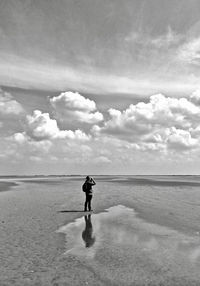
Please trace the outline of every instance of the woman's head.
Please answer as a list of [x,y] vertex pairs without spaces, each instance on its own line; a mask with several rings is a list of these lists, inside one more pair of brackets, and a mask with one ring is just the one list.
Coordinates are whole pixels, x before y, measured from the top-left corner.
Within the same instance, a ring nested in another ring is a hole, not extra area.
[[90,176],[86,176],[86,180],[89,181],[91,179]]

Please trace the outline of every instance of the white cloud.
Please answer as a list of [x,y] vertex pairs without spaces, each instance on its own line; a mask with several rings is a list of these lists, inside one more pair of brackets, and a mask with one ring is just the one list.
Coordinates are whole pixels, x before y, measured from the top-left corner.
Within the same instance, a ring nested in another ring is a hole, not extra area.
[[25,132],[21,133],[16,133],[13,135],[13,139],[20,144],[24,144],[22,143],[26,142],[27,139],[26,136]]
[[41,162],[50,160],[52,162],[59,159],[63,160],[65,158],[66,160],[75,158],[79,152],[79,158],[86,153],[90,155],[92,151],[90,147],[84,144],[90,142],[91,136],[86,134],[80,130],[71,131],[73,130],[60,130],[55,119],[51,119],[48,113],[43,113],[39,110],[35,110],[32,115],[26,115],[26,121],[24,127],[25,130],[22,132],[17,132],[10,136],[5,138],[6,151],[7,157],[11,155],[10,150],[12,150],[13,158],[18,159],[28,158],[33,161]]
[[33,140],[34,139],[26,134],[28,133],[24,132],[20,133],[18,132],[7,138],[8,142],[13,143],[18,143],[16,144],[18,145],[13,147],[17,149],[22,147],[21,151],[23,154],[23,151],[30,151],[31,155],[33,152],[34,154],[40,152],[44,153],[48,153],[48,152],[52,146],[53,145],[51,141],[47,139],[45,139],[41,141],[37,141]]
[[41,157],[35,156],[30,156],[30,160],[36,162],[41,162],[42,161]]
[[4,92],[0,87],[0,113],[3,115],[18,115],[24,112],[23,108],[20,103],[17,102],[10,93],[6,92]]
[[[168,161],[183,155],[192,159],[200,150],[200,130],[199,126],[200,112],[200,107],[196,103],[198,91],[192,95],[181,99],[163,96],[162,94],[151,95],[148,102],[139,102],[136,104],[131,104],[126,110],[108,109],[107,120],[89,127],[88,135],[80,130],[61,130],[57,121],[48,113],[44,113],[39,110],[35,110],[32,115],[27,115],[23,132],[17,132],[10,136],[10,139],[0,144],[6,155],[5,157],[13,158],[17,161],[22,160],[26,158],[40,165],[45,164],[54,164],[58,159],[61,163],[62,167],[67,163],[70,171],[72,165],[75,171],[84,168],[91,171],[103,168],[103,170],[117,166],[128,169],[137,161],[139,165],[146,163],[147,159],[157,161],[157,165],[162,160]],[[90,106],[86,109],[94,108]]]
[[[187,149],[196,147],[198,140],[196,138],[199,131],[196,129],[200,118],[200,108],[186,98],[179,98],[181,99],[166,97],[161,94],[151,95],[148,103],[140,102],[134,105],[132,103],[125,111],[120,111],[115,109],[111,109],[108,111],[109,115],[109,119],[104,123],[103,127],[96,125],[92,128],[91,132],[96,136],[104,134],[130,142],[135,143],[136,149],[145,150],[145,149],[160,150],[164,150],[168,147],[176,149],[178,146],[183,149]],[[197,134],[194,138],[191,135]]]
[[[45,65],[38,62],[32,61],[6,53],[0,53],[1,58],[0,67],[0,85],[13,86],[29,89],[54,90],[52,91],[63,90],[77,90],[81,92],[93,94],[111,94],[116,93],[123,94],[125,93],[130,95],[135,94],[150,96],[148,95],[163,90],[170,92],[174,92],[185,93],[190,92],[200,84],[193,84],[187,71],[185,75],[181,66],[181,78],[176,68],[178,63],[174,64],[174,54],[177,54],[177,50],[164,44],[163,38],[171,38],[165,34],[160,38],[149,38],[149,44],[136,48],[136,53],[132,52],[128,42],[128,48],[126,51],[124,45],[119,55],[119,61],[115,60],[115,67],[112,74],[110,72],[110,65],[103,71],[93,66],[85,66],[84,69],[80,68],[77,69],[58,65],[52,66],[50,63]],[[173,62],[170,68],[172,76],[169,79],[169,73],[165,74],[169,69],[169,63],[173,57]],[[119,67],[121,63],[127,70],[119,72]],[[124,52],[126,55],[125,60],[120,59]],[[157,43],[162,43],[162,48],[156,47]],[[199,77],[199,74],[194,71],[195,76]],[[139,72],[141,67],[141,73],[136,72],[138,68]],[[138,63],[139,58],[139,65],[135,67]],[[139,38],[143,39],[143,35]]]
[[198,89],[194,91],[190,96],[190,100],[195,104],[200,104],[200,89]]
[[179,150],[186,149],[190,149],[196,147],[198,144],[199,143],[197,139],[191,137],[191,135],[189,131],[187,131],[174,128],[176,127],[171,127],[173,128],[168,129],[169,135],[168,133],[167,143],[170,148]]
[[96,157],[94,160],[95,163],[98,164],[106,164],[111,163],[111,160],[104,156],[98,156],[100,157]]
[[90,112],[96,110],[96,105],[94,101],[87,99],[78,93],[76,92],[72,92],[68,91],[70,92],[64,92],[62,93],[58,96],[56,96],[50,99],[51,104],[56,108],[57,107],[63,107],[64,105],[64,108],[72,110],[76,110]]
[[[174,124],[183,128],[191,124],[190,120],[195,116],[199,118],[200,116],[200,108],[185,98],[181,98],[179,99],[167,97],[161,94],[157,94],[151,96],[148,103],[140,102],[135,105],[131,104],[126,110],[122,111],[111,109],[108,111],[111,119],[107,121],[102,129],[104,131],[114,132],[119,132],[119,135],[125,133],[131,132],[132,133],[142,133],[147,134],[155,125],[166,126],[171,126]],[[94,127],[97,129],[99,127]]]
[[16,144],[18,145],[13,147],[17,149],[22,148],[21,151],[22,153],[27,151],[31,153],[29,154],[34,154],[35,157],[37,153],[38,154],[44,154],[48,153],[53,144],[50,140],[46,139],[41,141],[36,141],[34,140],[25,133],[27,132],[22,132],[24,133],[16,133],[11,136],[8,138],[11,143],[18,143]]
[[42,113],[41,111],[37,110],[36,109],[33,113],[33,115],[27,115],[27,126],[26,124],[27,129],[26,131],[29,136],[37,140],[42,140],[52,138],[57,136],[59,132],[59,131],[56,120],[50,118],[48,113]]
[[193,39],[184,44],[179,48],[177,56],[180,61],[185,62],[189,64],[191,64],[200,65],[200,37]]
[[151,40],[151,44],[155,45],[158,48],[165,47],[163,48],[168,48],[170,45],[175,44],[179,42],[181,38],[181,36],[177,34],[172,30],[170,26],[169,26],[166,34],[164,34],[159,37],[155,38]]
[[49,113],[43,113],[39,110],[35,110],[32,115],[27,115],[26,120],[27,118],[26,127],[26,134],[35,140],[41,141],[39,140],[56,139],[70,139],[85,140],[89,140],[89,138],[85,133],[80,130],[74,130],[76,131],[68,130],[60,130],[58,127],[57,122],[55,119],[51,119],[49,115]]
[[50,98],[50,102],[54,109],[56,114],[57,118],[68,123],[72,122],[76,122],[92,124],[99,122],[103,120],[103,116],[100,112],[96,111],[96,106],[95,102],[89,99],[87,99],[78,93],[70,92],[64,92],[59,95],[52,98]]
[[154,48],[158,48],[158,49],[162,48],[166,49],[169,48],[170,45],[177,44],[180,40],[182,38],[181,35],[176,34],[171,28],[170,26],[169,26],[166,32],[159,36],[155,37],[153,37],[147,34],[134,32],[128,33],[130,34],[125,37],[125,42],[136,44],[138,44],[144,47]]

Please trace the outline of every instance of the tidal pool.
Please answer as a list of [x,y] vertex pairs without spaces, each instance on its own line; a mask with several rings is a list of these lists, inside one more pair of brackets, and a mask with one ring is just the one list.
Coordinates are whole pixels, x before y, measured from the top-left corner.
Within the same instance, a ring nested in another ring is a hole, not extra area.
[[86,215],[77,219],[73,222],[59,228],[57,232],[65,234],[66,242],[64,256],[73,255],[90,267],[98,276],[114,285],[130,285],[130,283],[137,283],[137,285],[157,285],[161,283],[165,285],[199,285],[200,281],[200,238],[198,234],[191,236],[185,234],[169,228],[155,224],[151,224],[139,218],[134,210],[121,205],[109,208],[104,212],[96,214]]

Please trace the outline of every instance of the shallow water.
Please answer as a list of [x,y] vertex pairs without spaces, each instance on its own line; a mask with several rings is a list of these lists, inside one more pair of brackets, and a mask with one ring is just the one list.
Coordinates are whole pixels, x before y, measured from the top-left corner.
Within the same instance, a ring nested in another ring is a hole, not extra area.
[[200,275],[199,271],[200,263],[200,238],[198,234],[191,236],[184,234],[170,228],[149,223],[139,218],[134,210],[121,205],[109,208],[104,212],[96,214],[87,215],[77,219],[73,222],[59,228],[57,232],[65,234],[66,243],[64,253],[65,257],[71,255],[76,257],[93,268],[94,272],[103,279],[110,282],[124,285],[125,280],[127,284],[134,282],[145,286],[145,281],[152,282],[154,281],[156,286],[159,282],[167,283],[171,282],[176,283],[182,281],[183,285],[187,281],[192,283],[200,281]]

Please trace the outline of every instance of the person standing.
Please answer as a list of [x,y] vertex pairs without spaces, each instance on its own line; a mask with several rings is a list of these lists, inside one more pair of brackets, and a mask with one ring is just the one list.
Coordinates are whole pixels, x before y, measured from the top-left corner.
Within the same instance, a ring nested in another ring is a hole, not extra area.
[[85,197],[84,211],[87,211],[87,209],[90,211],[92,211],[91,207],[91,203],[93,195],[93,191],[92,186],[96,184],[93,178],[89,176],[87,176],[85,181],[83,185],[83,191],[85,192],[86,198]]

